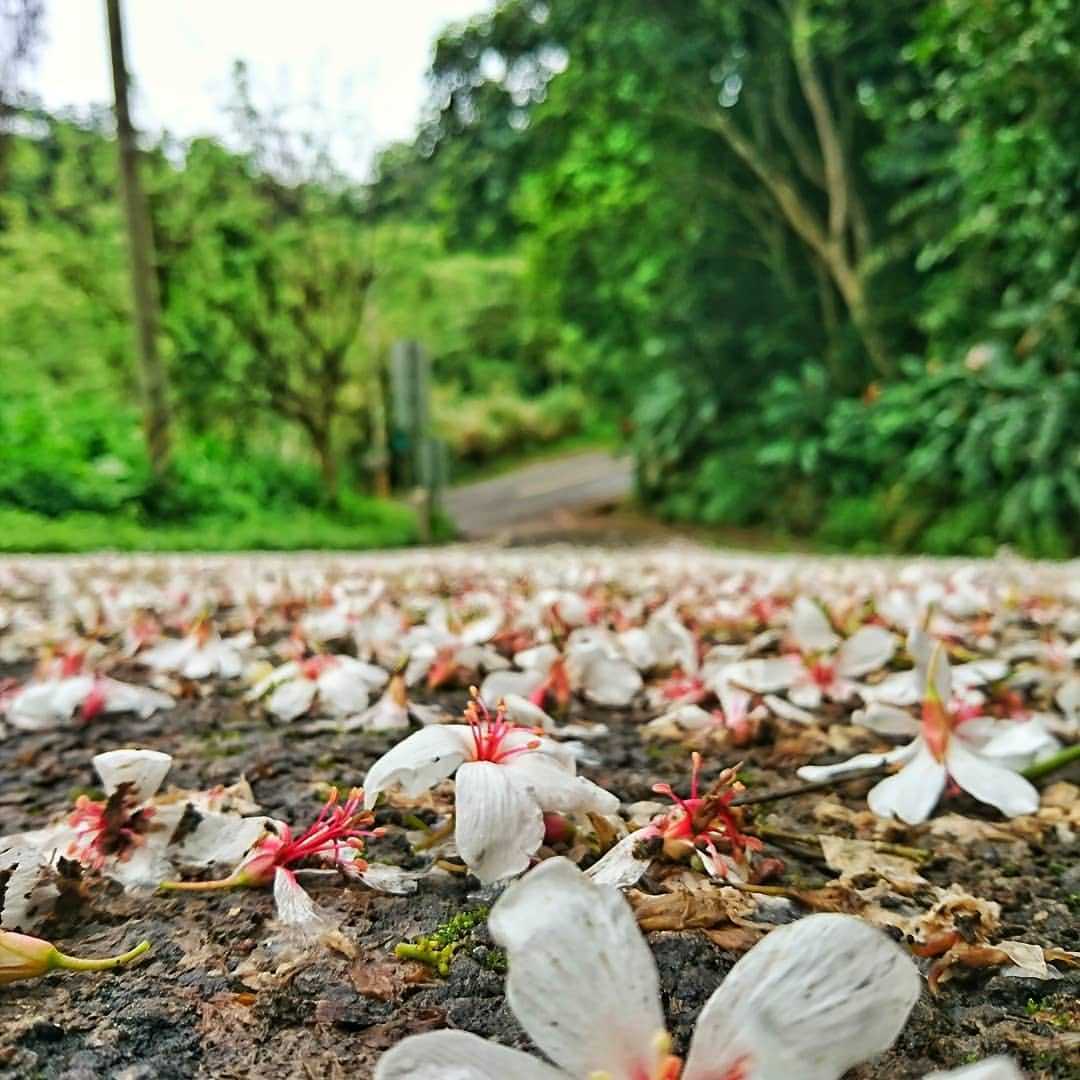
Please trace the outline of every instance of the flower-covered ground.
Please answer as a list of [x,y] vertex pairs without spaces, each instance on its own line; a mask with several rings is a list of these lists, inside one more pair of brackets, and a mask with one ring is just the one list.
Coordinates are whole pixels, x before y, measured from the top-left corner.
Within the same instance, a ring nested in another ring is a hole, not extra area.
[[[1009,1053],[1028,1077],[1073,1077],[1080,1066],[1080,897],[1077,739],[1080,716],[1080,570],[1074,565],[733,558],[700,551],[462,550],[389,556],[31,560],[0,563],[0,927],[40,936],[77,957],[122,954],[146,938],[152,950],[121,969],[0,984],[0,1077],[370,1077],[380,1054],[409,1034],[453,1027],[523,1048],[530,1046],[504,997],[505,959],[485,921],[507,881],[557,853],[625,893],[652,948],[675,1052],[684,1054],[699,1011],[734,963],[773,928],[821,910],[854,914],[885,930],[914,957],[925,980],[919,1002],[891,1051],[847,1074],[860,1080],[898,1080]],[[160,890],[164,883],[234,882],[231,888]]]

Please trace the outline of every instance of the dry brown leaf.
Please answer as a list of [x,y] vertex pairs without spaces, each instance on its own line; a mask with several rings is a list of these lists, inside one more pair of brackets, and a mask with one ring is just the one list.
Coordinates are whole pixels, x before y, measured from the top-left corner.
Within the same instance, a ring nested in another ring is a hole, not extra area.
[[645,931],[708,928],[748,918],[757,908],[749,896],[730,886],[718,886],[689,873],[667,878],[663,886],[666,891],[655,896],[632,889],[626,894],[635,912],[639,924]]
[[403,977],[401,961],[393,962],[373,959],[367,956],[361,956],[348,968],[348,977],[354,989],[362,996],[382,1001],[390,1001],[396,999],[405,981]]
[[742,925],[713,929],[707,929],[702,932],[712,942],[726,951],[745,952],[754,946],[766,934],[766,929]]
[[915,862],[894,854],[879,852],[874,842],[822,834],[819,839],[826,864],[848,881],[861,876],[868,875],[884,879],[894,886],[898,892],[908,895],[929,884],[918,872]]

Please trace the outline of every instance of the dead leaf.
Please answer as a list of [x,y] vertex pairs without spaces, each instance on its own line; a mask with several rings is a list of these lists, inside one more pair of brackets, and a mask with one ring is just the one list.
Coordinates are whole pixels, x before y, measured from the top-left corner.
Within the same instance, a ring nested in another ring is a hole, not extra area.
[[850,881],[861,876],[870,875],[886,880],[904,895],[908,895],[929,884],[918,872],[915,862],[894,854],[881,852],[874,842],[821,834],[819,838],[826,864],[846,880]]

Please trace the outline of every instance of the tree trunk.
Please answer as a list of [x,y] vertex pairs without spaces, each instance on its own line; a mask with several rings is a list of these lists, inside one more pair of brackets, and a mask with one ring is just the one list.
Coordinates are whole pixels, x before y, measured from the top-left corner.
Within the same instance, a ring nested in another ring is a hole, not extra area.
[[124,54],[120,0],[106,0],[117,130],[122,201],[124,205],[131,261],[131,271],[137,346],[144,401],[144,426],[149,457],[155,476],[162,477],[168,465],[170,439],[166,376],[158,350],[159,306],[151,225],[147,206],[139,177],[136,141],[128,104],[128,75]]

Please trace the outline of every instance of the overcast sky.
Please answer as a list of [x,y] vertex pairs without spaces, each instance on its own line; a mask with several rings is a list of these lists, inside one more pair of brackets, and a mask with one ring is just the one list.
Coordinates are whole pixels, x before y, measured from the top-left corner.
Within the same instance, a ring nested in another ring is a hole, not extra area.
[[[488,9],[492,0],[124,0],[127,59],[137,87],[133,107],[137,124],[148,131],[164,128],[179,136],[228,132],[223,106],[230,95],[230,73],[234,59],[247,61],[257,105],[301,105],[317,98],[334,128],[334,149],[339,165],[360,176],[367,170],[374,148],[411,136],[425,95],[424,77],[434,40],[445,25]],[[52,109],[110,102],[111,92],[103,0],[46,0],[46,39],[34,71],[23,80]]]

